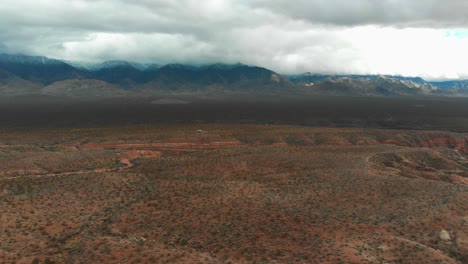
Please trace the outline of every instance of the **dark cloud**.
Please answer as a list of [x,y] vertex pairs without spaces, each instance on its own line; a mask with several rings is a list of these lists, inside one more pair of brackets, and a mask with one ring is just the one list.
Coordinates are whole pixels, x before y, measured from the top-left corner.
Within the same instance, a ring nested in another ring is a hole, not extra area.
[[[370,73],[415,74],[438,78],[467,75],[467,70],[457,60],[464,60],[468,58],[455,58],[455,54],[468,54],[468,38],[446,38],[445,28],[462,30],[467,27],[468,1],[449,1],[423,0],[404,1],[400,0],[288,0],[183,0],[177,1],[167,0],[3,0],[0,6],[0,51],[28,53],[72,60],[97,61],[112,59],[121,59],[145,62],[170,63],[174,62],[203,64],[212,62],[243,63],[260,65],[284,73],[296,73],[308,71],[326,73]],[[435,64],[427,58],[434,55],[434,49],[439,49]]]
[[253,6],[266,9],[279,14],[287,16],[292,18],[305,20],[312,23],[318,23],[345,26],[368,25],[377,25],[403,27],[407,26],[416,27],[461,27],[468,26],[468,1],[464,0],[449,0],[445,1],[435,0],[351,0],[299,0],[295,1],[273,0],[254,0]]

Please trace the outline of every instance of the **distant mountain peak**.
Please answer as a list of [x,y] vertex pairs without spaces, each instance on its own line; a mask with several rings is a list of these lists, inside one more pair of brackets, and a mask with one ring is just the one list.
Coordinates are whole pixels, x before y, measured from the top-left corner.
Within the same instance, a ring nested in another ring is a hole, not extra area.
[[70,61],[66,61],[68,64],[79,69],[80,69],[93,72],[94,71],[98,71],[104,69],[120,68],[131,67],[136,69],[140,71],[143,71],[152,66],[156,64],[146,64],[134,62],[130,62],[122,60],[108,60],[110,61],[99,62],[101,63],[96,62],[92,62]]
[[112,60],[108,61],[105,61],[98,65],[101,68],[111,68],[125,66],[133,67],[132,64],[126,61],[120,60]]
[[267,91],[303,91],[322,94],[361,96],[392,96],[415,95],[459,95],[468,94],[468,82],[464,81],[440,82],[428,82],[419,77],[411,77],[384,75],[361,75],[345,74],[339,75],[319,74],[308,72],[298,75],[284,76],[262,67],[246,65],[241,63],[230,64],[224,63],[218,63],[203,65],[195,65],[176,63],[161,66],[157,64],[145,64],[120,60],[111,60],[100,63],[80,62],[66,62],[41,56],[30,56],[22,54],[0,54],[0,79],[3,83],[5,92],[8,83],[8,90],[15,84],[30,87],[32,91],[42,85],[48,86],[59,81],[62,88],[70,85],[76,93],[87,88],[91,93],[91,86],[102,87],[101,92],[107,91],[103,88],[115,87],[108,91],[114,91],[119,88],[130,90],[189,91],[240,91],[244,92]]
[[143,70],[148,72],[152,71],[156,71],[160,69],[161,67],[161,65],[157,64],[151,64],[149,65]]
[[22,54],[0,54],[0,68],[29,81],[45,84],[50,84],[54,82],[72,78],[81,78],[79,70],[72,66],[62,61],[41,56],[30,56]]
[[246,65],[241,63],[230,64],[224,63],[216,63],[214,64],[210,64],[202,66],[202,68],[218,69],[223,70],[228,70],[241,67],[250,67]]
[[163,69],[180,69],[191,70],[195,70],[199,68],[200,67],[198,67],[191,65],[176,63],[172,63],[174,64],[168,64],[160,68]]

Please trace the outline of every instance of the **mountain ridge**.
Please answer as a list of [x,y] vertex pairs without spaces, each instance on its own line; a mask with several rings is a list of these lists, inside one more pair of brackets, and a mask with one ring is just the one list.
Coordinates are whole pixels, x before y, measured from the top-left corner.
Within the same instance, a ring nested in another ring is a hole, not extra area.
[[[431,95],[446,96],[468,96],[468,80],[429,82],[420,77],[412,77],[385,75],[327,75],[307,73],[295,75],[282,75],[263,67],[246,65],[241,63],[233,64],[218,63],[202,65],[176,64],[161,65],[157,64],[142,64],[119,60],[106,61],[102,63],[86,65],[38,56],[0,54],[0,79],[9,80],[9,91],[16,83],[30,87],[35,86],[35,90],[55,84],[54,91],[67,91],[66,87],[61,88],[57,86],[73,85],[73,96],[77,96],[79,92],[79,87],[86,87],[83,91],[92,95],[93,91],[90,87],[91,83],[96,83],[96,95],[110,95],[107,90],[103,93],[102,87],[112,87],[119,95],[128,93],[115,90],[130,91],[136,94],[140,91],[179,92],[221,92],[225,91],[238,92],[268,92],[301,93],[319,95],[361,96],[427,96]],[[46,88],[43,92],[48,93]]]

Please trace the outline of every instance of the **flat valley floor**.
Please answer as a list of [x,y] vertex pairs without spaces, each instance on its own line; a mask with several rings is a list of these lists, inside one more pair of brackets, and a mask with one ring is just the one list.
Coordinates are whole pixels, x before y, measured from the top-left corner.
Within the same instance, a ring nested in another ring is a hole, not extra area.
[[0,263],[431,263],[468,263],[468,134],[430,131],[331,128],[263,125],[173,125],[134,125],[99,128],[5,128],[0,130]]

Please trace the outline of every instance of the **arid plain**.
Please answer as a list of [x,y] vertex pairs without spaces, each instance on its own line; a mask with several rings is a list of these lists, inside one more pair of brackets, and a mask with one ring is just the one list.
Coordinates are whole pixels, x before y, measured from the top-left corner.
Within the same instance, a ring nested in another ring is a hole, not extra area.
[[468,135],[459,133],[425,131],[331,128],[259,125],[192,125],[139,125],[92,128],[39,128],[35,129],[7,128],[1,130],[0,155],[0,263],[312,263],[466,263],[468,259],[468,159]]

